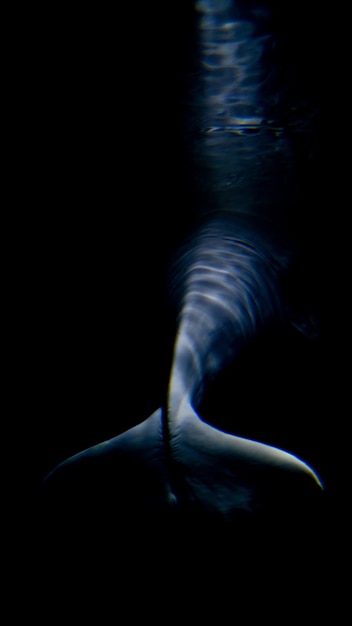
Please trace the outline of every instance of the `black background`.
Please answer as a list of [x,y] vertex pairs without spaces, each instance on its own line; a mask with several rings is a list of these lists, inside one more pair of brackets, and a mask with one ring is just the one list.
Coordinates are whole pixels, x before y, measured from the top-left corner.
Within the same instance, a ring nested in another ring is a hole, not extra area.
[[[5,420],[10,426],[6,484],[10,484],[11,512],[15,512],[16,537],[31,541],[30,525],[38,484],[49,470],[73,453],[116,434],[147,417],[161,402],[167,377],[175,322],[167,291],[167,269],[186,227],[192,198],[188,186],[187,159],[181,139],[183,73],[192,63],[192,15],[187,2],[179,2],[176,7],[158,3],[104,10],[96,8],[45,10],[14,17],[10,57],[16,60],[13,76],[13,136],[8,154],[12,168],[8,268],[10,288],[9,353],[7,364],[9,399]],[[348,438],[348,328],[350,324],[346,293],[349,287],[346,241],[349,189],[345,147],[348,142],[346,124],[346,86],[344,36],[339,14],[322,15],[314,3],[286,3],[280,17],[288,34],[301,29],[299,37],[288,38],[295,59],[299,40],[299,58],[309,77],[314,73],[314,92],[321,106],[321,140],[307,188],[306,210],[303,236],[308,264],[304,271],[314,298],[322,334],[315,344],[288,338],[295,359],[285,361],[300,380],[289,391],[291,416],[307,401],[313,421],[301,425],[306,443],[294,432],[295,443],[317,463],[331,488],[329,515],[333,521],[328,553],[339,529],[343,532],[348,499],[347,460],[344,441]],[[284,350],[276,345],[271,356],[274,375],[258,376],[265,391],[270,380],[279,403],[287,399],[283,370],[278,363]],[[242,403],[246,403],[246,388],[242,386]]]
[[15,150],[22,164],[14,180],[18,201],[14,210],[13,255],[17,282],[13,286],[16,297],[14,342],[18,351],[13,360],[20,372],[21,384],[14,399],[28,415],[19,417],[27,429],[30,464],[28,478],[38,480],[56,463],[83,446],[115,434],[159,406],[159,381],[167,375],[163,361],[171,331],[166,292],[166,268],[184,226],[183,214],[187,214],[180,149],[180,86],[183,58],[188,55],[183,42],[188,22],[181,10],[165,11],[160,7],[141,5],[136,13],[123,5],[119,15],[75,11],[30,15],[30,27],[20,61],[19,96],[17,101],[20,146]]

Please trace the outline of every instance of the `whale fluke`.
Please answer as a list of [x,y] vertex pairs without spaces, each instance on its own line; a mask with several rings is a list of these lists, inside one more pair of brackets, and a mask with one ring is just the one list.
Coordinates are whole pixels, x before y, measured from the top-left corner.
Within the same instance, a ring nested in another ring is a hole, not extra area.
[[139,530],[141,525],[160,525],[160,520],[208,518],[208,523],[235,524],[241,523],[243,517],[272,515],[289,511],[291,515],[302,511],[302,504],[323,488],[320,478],[308,465],[292,454],[266,444],[225,433],[202,421],[192,408],[186,403],[178,409],[182,412],[182,420],[176,425],[171,440],[165,439],[162,409],[155,411],[148,419],[119,435],[76,454],[60,464],[43,480],[43,493],[53,505],[58,516],[71,507],[80,518],[89,515],[89,510],[102,517],[107,516],[122,528],[131,530],[133,523]]

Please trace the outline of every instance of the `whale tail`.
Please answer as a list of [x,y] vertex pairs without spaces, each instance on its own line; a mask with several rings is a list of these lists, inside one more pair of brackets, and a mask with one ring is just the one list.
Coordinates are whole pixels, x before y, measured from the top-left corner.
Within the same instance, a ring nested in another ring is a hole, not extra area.
[[204,519],[202,524],[219,524],[231,528],[254,520],[263,522],[267,518],[280,524],[286,519],[307,515],[307,507],[316,502],[324,488],[320,479],[313,469],[295,456],[276,447],[223,432],[200,419],[191,406],[185,402],[179,408],[179,420],[171,427],[165,428],[166,410],[159,409],[143,422],[115,437],[86,449],[62,462],[47,475],[42,484],[42,492],[45,508],[61,527],[69,526],[72,534],[72,524],[80,525],[82,520],[94,517],[104,520],[107,528],[111,525],[127,536],[137,537],[148,528],[155,534],[169,523]]

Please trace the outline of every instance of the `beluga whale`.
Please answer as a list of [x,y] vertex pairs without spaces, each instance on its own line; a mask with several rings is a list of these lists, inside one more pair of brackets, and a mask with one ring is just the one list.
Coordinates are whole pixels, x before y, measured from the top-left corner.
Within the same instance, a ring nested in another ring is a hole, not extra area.
[[[184,80],[182,143],[185,147],[193,206],[189,224],[170,262],[169,289],[175,312],[175,335],[170,356],[170,368],[162,405],[146,419],[107,440],[89,447],[62,461],[43,480],[43,491],[51,501],[68,499],[83,510],[105,511],[106,519],[113,517],[115,531],[156,524],[165,529],[166,521],[175,520],[186,528],[192,523],[198,528],[204,523],[233,529],[260,520],[298,511],[305,515],[305,505],[324,491],[323,480],[311,463],[287,447],[245,435],[237,425],[251,419],[244,403],[236,410],[236,396],[240,393],[233,367],[259,338],[278,328],[284,330],[293,323],[299,331],[306,332],[307,325],[295,318],[285,283],[299,251],[293,227],[300,198],[300,170],[296,166],[296,135],[305,136],[291,95],[292,73],[286,71],[281,57],[274,7],[269,3],[234,0],[197,0],[193,3],[194,15],[195,57],[190,74]],[[221,420],[225,402],[216,403],[210,420],[204,407],[209,393],[224,376],[231,380],[226,402],[231,396],[231,425]],[[270,408],[263,404],[261,418],[263,425],[269,418]],[[282,408],[282,422],[285,418],[285,402]]]

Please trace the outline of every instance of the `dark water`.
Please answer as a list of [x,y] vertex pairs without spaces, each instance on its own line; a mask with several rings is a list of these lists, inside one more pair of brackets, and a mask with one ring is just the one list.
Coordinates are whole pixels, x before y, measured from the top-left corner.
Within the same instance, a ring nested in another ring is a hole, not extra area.
[[[144,5],[136,11],[123,3],[119,16],[103,13],[46,15],[46,28],[32,27],[21,66],[24,75],[21,97],[23,109],[21,205],[29,208],[16,224],[16,294],[14,346],[12,355],[15,383],[10,417],[23,443],[10,462],[21,534],[32,544],[33,497],[42,478],[55,464],[81,449],[115,435],[148,416],[162,401],[167,377],[175,323],[167,272],[183,237],[196,222],[204,201],[212,212],[219,202],[248,205],[249,197],[261,211],[284,206],[302,251],[290,278],[289,293],[298,293],[297,333],[253,347],[235,372],[239,379],[239,434],[258,436],[294,449],[314,464],[329,487],[330,518],[321,535],[323,552],[343,554],[348,466],[341,441],[346,435],[348,389],[344,363],[349,322],[346,294],[349,285],[346,259],[348,178],[341,143],[348,146],[344,63],[342,23],[337,9],[327,18],[318,2],[275,3],[274,22],[262,21],[265,10],[260,6],[260,29],[255,38],[248,21],[256,2],[239,3],[241,20],[240,37],[239,59],[231,79],[219,66],[219,59],[208,53],[207,62],[214,78],[199,87],[200,63],[198,23],[189,2],[179,2],[176,6]],[[211,421],[214,405],[233,403],[232,379],[210,389],[207,409]],[[241,66],[265,43],[259,73],[241,74]],[[223,93],[217,112],[207,110],[207,101],[219,88],[230,85],[232,93]],[[300,313],[308,308],[314,332],[305,334]],[[222,427],[230,430],[232,413],[223,412]],[[232,54],[231,39],[223,55]]]

